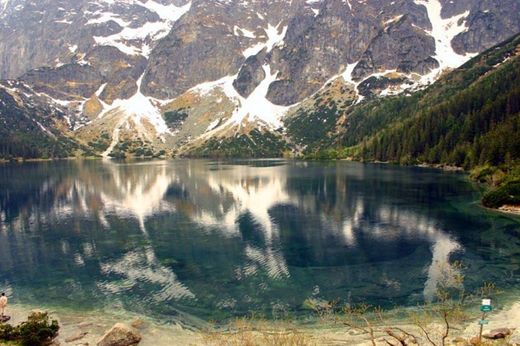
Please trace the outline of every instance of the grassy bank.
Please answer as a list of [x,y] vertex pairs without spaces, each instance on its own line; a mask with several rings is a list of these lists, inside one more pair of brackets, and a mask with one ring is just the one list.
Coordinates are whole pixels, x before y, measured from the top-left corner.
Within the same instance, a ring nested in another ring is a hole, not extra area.
[[512,208],[513,211],[515,207],[520,208],[520,164],[518,163],[509,165],[477,167],[470,172],[470,178],[479,183],[483,184],[485,191],[482,201],[483,205],[490,208],[503,208],[508,206]]

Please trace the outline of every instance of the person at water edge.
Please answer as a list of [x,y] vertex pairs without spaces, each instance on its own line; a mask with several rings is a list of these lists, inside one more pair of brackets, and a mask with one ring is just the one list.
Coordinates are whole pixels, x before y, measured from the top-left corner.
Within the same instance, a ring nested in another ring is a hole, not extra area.
[[8,300],[5,294],[6,293],[1,293],[0,300],[0,317],[2,317],[4,316],[4,312],[6,305],[7,307]]

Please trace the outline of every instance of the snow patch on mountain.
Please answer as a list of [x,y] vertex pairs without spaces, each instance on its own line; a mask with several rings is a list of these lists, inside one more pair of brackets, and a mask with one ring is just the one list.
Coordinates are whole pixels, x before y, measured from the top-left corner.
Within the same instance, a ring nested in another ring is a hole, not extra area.
[[241,36],[253,39],[257,38],[254,32],[247,29],[242,28],[236,25],[233,28],[233,32],[235,36]]
[[52,132],[42,125],[39,121],[35,120],[33,120],[42,131],[50,137],[54,139],[56,139],[56,137]]
[[10,1],[11,0],[0,0],[0,17],[5,12]]
[[105,23],[111,21],[113,21],[122,27],[127,27],[130,23],[122,19],[118,14],[110,12],[104,12],[98,11],[94,13],[95,18],[92,18],[87,21],[86,25],[99,24]]
[[357,85],[358,83],[353,80],[352,74],[355,68],[358,64],[360,62],[354,62],[356,63],[348,64],[347,66],[342,74],[342,76],[344,79],[344,80],[353,84]]
[[215,81],[202,83],[189,90],[195,92],[202,96],[204,96],[210,93],[217,88],[221,89],[228,98],[232,100],[238,99],[239,94],[235,90],[232,82],[236,79],[237,75],[232,76],[227,76]]
[[359,61],[351,64],[348,64],[344,71],[341,75],[345,81],[353,85],[357,96],[356,104],[362,101],[364,97],[359,93],[358,87],[361,82],[359,81],[357,82],[353,80],[352,74],[356,66],[358,65]]
[[384,25],[387,26],[390,24],[398,22],[398,21],[402,19],[404,15],[396,15],[398,16],[394,16],[394,17],[389,19],[384,22]]
[[257,122],[263,124],[272,129],[277,129],[283,126],[281,119],[294,105],[290,106],[278,106],[269,101],[266,97],[270,84],[276,80],[276,73],[272,73],[269,64],[262,66],[266,76],[262,82],[257,87],[247,98],[242,97],[235,89],[232,84],[237,76],[228,76],[216,81],[200,84],[190,90],[196,92],[200,95],[203,96],[208,94],[217,88],[221,90],[232,101],[236,104],[236,109],[227,121],[218,126],[209,126],[207,131],[202,137],[209,137],[224,128],[239,128],[248,123]]
[[188,12],[191,7],[191,2],[190,2],[183,6],[178,7],[172,4],[168,5],[164,5],[154,1],[149,0],[144,3],[140,2],[136,3],[140,5],[159,15],[160,18],[170,23],[174,23],[187,12]]
[[[133,120],[139,134],[151,140],[149,132],[146,127],[146,123],[151,124],[155,131],[155,135],[160,137],[166,134],[172,134],[164,120],[158,107],[153,103],[153,99],[145,96],[141,91],[141,86],[144,73],[137,82],[138,90],[131,98],[122,100],[120,99],[116,100],[110,105],[103,103],[104,109],[99,117],[103,117],[111,113],[116,112],[123,115],[113,130],[112,138],[112,142],[108,149],[103,153],[103,157],[108,157],[119,141],[119,134],[123,125],[128,124],[128,120]],[[96,94],[102,92],[103,85]]]
[[244,50],[243,53],[244,57],[248,57],[253,56],[257,54],[265,48],[267,49],[267,52],[269,52],[276,46],[282,45],[287,32],[288,27],[286,26],[282,27],[280,32],[281,22],[275,27],[270,24],[268,26],[264,31],[268,39],[265,42],[261,42],[255,45]]
[[68,48],[71,53],[75,53],[78,49],[78,45],[69,45]]
[[120,130],[123,125],[128,119],[128,117],[124,117],[117,123],[112,133],[112,139],[111,143],[104,153],[102,153],[102,157],[106,159],[107,157],[108,159],[111,152],[112,152],[119,141]]
[[[127,4],[139,6],[157,14],[161,19],[161,21],[153,22],[147,22],[140,27],[131,27],[129,22],[123,19],[116,13],[99,11],[94,14],[98,17],[89,19],[88,24],[98,24],[113,21],[120,25],[124,29],[120,32],[109,36],[95,36],[94,39],[98,45],[105,45],[114,46],[124,53],[130,55],[141,55],[148,57],[151,50],[150,43],[159,40],[167,35],[176,21],[191,9],[191,1],[184,6],[178,7],[174,5],[163,5],[155,1],[149,0],[144,3],[136,0],[129,0]],[[102,2],[113,4],[117,0],[102,0]]]
[[121,100],[115,101],[113,105],[120,108],[125,114],[132,114],[134,118],[140,122],[146,120],[153,125],[158,135],[170,132],[167,125],[162,117],[159,109],[153,104],[151,99],[142,94],[141,89],[141,84],[143,76],[141,76],[138,81],[138,90],[134,96],[127,100]]
[[277,106],[270,102],[266,98],[270,84],[276,80],[276,73],[271,74],[271,67],[266,63],[263,67],[266,77],[251,94],[246,98],[240,97],[240,107],[233,115],[231,119],[235,124],[240,125],[246,117],[249,121],[259,120],[276,128],[278,128],[282,126],[280,119],[285,114],[289,107]]
[[442,5],[439,0],[413,0],[416,4],[425,6],[432,26],[432,30],[427,32],[435,39],[436,49],[436,53],[434,57],[439,63],[440,67],[429,74],[423,77],[423,82],[433,82],[444,69],[449,68],[456,68],[460,66],[477,54],[472,54],[460,55],[455,52],[451,44],[452,40],[459,34],[465,32],[467,28],[464,23],[469,14],[469,10],[463,13],[446,19],[442,18],[441,13],[442,9]]
[[98,45],[103,45],[114,46],[124,53],[130,55],[140,55],[148,56],[150,52],[149,46],[145,42],[146,38],[154,41],[158,40],[168,34],[170,26],[166,23],[160,22],[148,22],[141,27],[135,28],[126,27],[119,33],[107,37],[97,36],[93,37]]

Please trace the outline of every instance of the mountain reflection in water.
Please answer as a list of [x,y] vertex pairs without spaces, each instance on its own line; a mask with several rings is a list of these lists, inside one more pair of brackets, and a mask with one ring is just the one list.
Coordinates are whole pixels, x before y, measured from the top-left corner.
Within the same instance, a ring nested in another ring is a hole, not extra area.
[[[15,299],[28,300],[43,296],[49,304],[79,306],[89,309],[95,306],[116,306],[160,316],[184,313],[204,318],[223,318],[258,311],[268,314],[280,310],[297,314],[306,298],[314,295],[328,299],[352,297],[356,300],[385,304],[410,304],[433,298],[439,281],[448,282],[453,272],[449,262],[455,257],[467,257],[476,262],[484,260],[465,239],[465,225],[479,232],[490,229],[490,216],[469,217],[453,207],[462,199],[466,206],[474,196],[474,190],[459,177],[433,171],[346,163],[326,164],[284,161],[218,162],[185,160],[128,163],[104,162],[71,162],[0,166],[2,180],[0,196],[0,288],[9,289]],[[501,221],[505,229],[519,225],[514,221]]]

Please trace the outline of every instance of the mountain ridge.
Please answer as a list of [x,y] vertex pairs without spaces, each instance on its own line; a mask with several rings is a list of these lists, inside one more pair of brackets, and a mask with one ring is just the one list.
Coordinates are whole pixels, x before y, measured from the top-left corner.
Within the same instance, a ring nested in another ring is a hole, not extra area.
[[[33,2],[25,0],[10,0],[1,13],[5,20],[0,27],[0,76],[16,77],[37,95],[48,95],[48,101],[68,114],[67,136],[87,147],[93,155],[116,156],[133,155],[141,142],[153,152],[164,152],[168,155],[205,155],[205,147],[210,144],[218,155],[218,142],[232,143],[234,136],[266,135],[272,141],[286,142],[278,148],[290,149],[297,153],[313,148],[314,143],[305,143],[305,136],[291,138],[296,123],[306,120],[311,123],[341,121],[346,115],[330,115],[367,99],[403,93],[412,93],[434,82],[445,69],[451,69],[520,28],[517,22],[519,5],[514,1],[463,1],[456,4],[443,0],[401,0],[397,1],[369,0],[284,1],[130,0],[68,0]],[[325,112],[317,98],[328,94],[341,99],[342,105]]]

